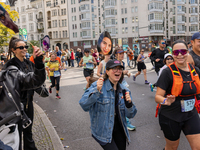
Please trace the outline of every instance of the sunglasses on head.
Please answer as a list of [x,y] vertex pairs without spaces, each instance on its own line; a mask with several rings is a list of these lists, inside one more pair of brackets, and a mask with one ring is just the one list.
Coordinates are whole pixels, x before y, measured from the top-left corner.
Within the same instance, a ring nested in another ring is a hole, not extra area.
[[179,50],[175,50],[173,51],[173,55],[178,56],[180,52],[182,56],[183,55],[187,54],[187,49],[181,49]]
[[160,43],[163,44],[165,44],[165,42]]
[[19,48],[21,50],[25,49],[23,48],[28,49],[29,46],[25,45],[27,46],[21,46],[14,48],[17,49]]

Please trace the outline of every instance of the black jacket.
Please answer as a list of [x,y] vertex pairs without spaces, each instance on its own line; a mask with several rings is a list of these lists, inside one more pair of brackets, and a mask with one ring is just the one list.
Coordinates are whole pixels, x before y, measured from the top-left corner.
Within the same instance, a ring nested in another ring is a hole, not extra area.
[[[3,87],[1,92],[0,105],[0,117],[3,118],[7,116],[13,112],[13,111],[12,107],[16,108],[12,105],[8,106],[3,105],[6,100],[8,99],[12,100],[9,96],[8,91],[10,92],[19,109],[21,109],[20,102],[21,101],[26,101],[27,99],[28,90],[34,91],[32,90],[39,87],[45,82],[45,76],[46,78],[44,65],[42,61],[42,56],[40,57],[36,57],[35,61],[35,65],[31,62],[28,60],[24,59],[24,60],[23,64],[19,59],[15,57],[8,61],[5,65],[2,71],[0,73],[3,75],[0,75],[0,81],[5,81],[0,83],[3,83]],[[20,118],[16,118],[12,122],[16,123]],[[27,66],[26,68],[21,67],[24,65],[28,65]]]

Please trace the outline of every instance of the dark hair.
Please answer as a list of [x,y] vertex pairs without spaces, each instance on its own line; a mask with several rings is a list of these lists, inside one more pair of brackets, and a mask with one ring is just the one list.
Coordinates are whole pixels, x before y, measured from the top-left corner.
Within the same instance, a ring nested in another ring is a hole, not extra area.
[[97,44],[97,48],[98,52],[101,52],[101,42],[102,42],[104,37],[106,37],[110,39],[111,41],[111,49],[109,53],[108,54],[108,55],[112,54],[112,52],[113,46],[111,37],[109,33],[110,32],[105,31],[102,33],[101,34],[98,40]]
[[[11,59],[13,53],[14,56],[14,52],[12,50],[13,48],[14,50],[18,42],[22,41],[23,43],[24,41],[15,37],[13,37],[10,39],[8,53],[7,60],[6,61],[10,59]],[[9,59],[9,57],[10,57],[10,58]]]
[[172,45],[172,50],[174,46],[175,45],[179,43],[183,43],[186,47],[188,50],[188,47],[186,42],[181,40],[176,40]]
[[[122,83],[123,79],[124,79],[124,75],[122,71],[122,74],[120,80],[117,82]],[[104,79],[104,81],[108,79],[109,78],[106,72],[103,77]],[[109,70],[111,69],[107,69],[105,70]]]

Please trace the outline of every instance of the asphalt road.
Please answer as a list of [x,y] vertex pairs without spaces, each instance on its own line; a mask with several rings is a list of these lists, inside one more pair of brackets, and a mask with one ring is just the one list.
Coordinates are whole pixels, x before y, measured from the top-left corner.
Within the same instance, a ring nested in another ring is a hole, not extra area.
[[[34,101],[45,111],[60,137],[65,139],[62,142],[65,147],[65,145],[69,146],[68,150],[100,150],[102,149],[96,141],[91,137],[90,126],[90,120],[88,112],[84,112],[78,103],[84,91],[83,90],[86,84],[85,78],[83,77],[82,68],[69,68],[66,72],[62,72],[62,75],[60,93],[61,99],[59,100],[55,99],[55,89],[53,89],[53,93],[46,99],[38,97],[35,93]],[[131,141],[129,145],[127,145],[127,150],[163,150],[165,143],[164,137],[162,132],[158,123],[158,118],[155,117],[156,104],[154,100],[155,92],[151,92],[149,86],[144,84],[144,78],[142,73],[141,75],[137,77],[135,82],[130,78],[126,78],[126,80],[132,93],[133,101],[137,107],[138,111],[134,119],[131,119],[132,124],[136,126],[136,131],[130,131]],[[190,150],[190,146],[182,132],[179,146],[178,150]],[[155,73],[148,68],[147,73],[148,80],[153,83],[155,82],[157,78]],[[136,69],[130,70],[130,72],[135,75]],[[147,61],[147,68],[151,67],[149,61]],[[46,81],[47,87],[50,85],[49,81]]]

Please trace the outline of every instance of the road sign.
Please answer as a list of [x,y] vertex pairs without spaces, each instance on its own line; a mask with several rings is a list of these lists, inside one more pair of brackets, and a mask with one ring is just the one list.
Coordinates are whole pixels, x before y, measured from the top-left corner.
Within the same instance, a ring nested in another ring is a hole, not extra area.
[[27,30],[25,28],[22,30],[23,34],[23,35],[27,35]]
[[23,40],[26,41],[28,40],[28,36],[27,35],[23,35]]
[[23,35],[22,29],[20,27],[19,31],[19,35]]

